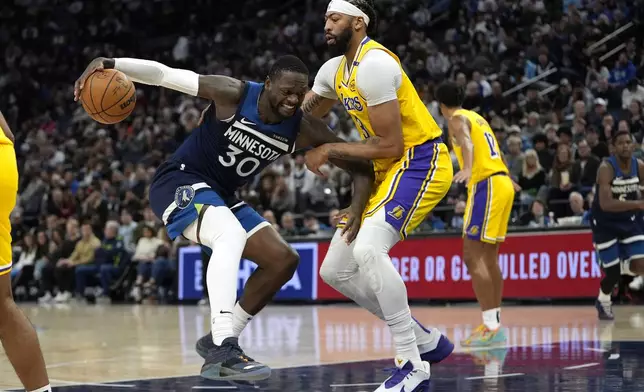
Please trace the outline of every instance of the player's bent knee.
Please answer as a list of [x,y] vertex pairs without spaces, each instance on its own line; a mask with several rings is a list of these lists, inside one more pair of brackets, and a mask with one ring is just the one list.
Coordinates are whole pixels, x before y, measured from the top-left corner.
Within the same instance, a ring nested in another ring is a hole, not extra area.
[[246,232],[233,213],[226,207],[207,206],[200,219],[192,224],[185,230],[184,234],[188,239],[206,246],[213,248],[218,241],[224,241],[228,243],[234,243],[243,247],[245,245],[247,238]]
[[293,276],[299,264],[300,258],[298,253],[290,246],[284,246],[280,251],[280,255],[278,259],[282,262],[278,264],[281,270],[289,272],[289,279]]

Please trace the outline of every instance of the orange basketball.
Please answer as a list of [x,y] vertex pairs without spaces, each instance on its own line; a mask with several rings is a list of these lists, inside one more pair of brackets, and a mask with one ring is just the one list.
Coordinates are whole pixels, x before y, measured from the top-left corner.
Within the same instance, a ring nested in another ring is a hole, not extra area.
[[87,79],[81,92],[80,100],[85,111],[96,121],[105,124],[113,124],[121,121],[128,117],[135,107],[136,99],[136,90],[133,82],[128,79],[126,75],[117,70],[111,69],[106,69],[101,71],[97,71],[91,74]]

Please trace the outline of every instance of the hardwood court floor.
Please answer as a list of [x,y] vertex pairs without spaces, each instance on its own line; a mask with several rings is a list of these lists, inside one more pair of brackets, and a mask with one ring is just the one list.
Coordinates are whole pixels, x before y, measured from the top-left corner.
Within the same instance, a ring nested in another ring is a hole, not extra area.
[[[536,374],[571,371],[556,382],[564,382],[568,375],[574,381],[565,390],[593,390],[587,371],[600,371],[597,390],[630,390],[624,378],[627,373],[642,380],[644,360],[644,307],[626,306],[617,308],[617,322],[601,325],[593,307],[507,307],[501,315],[509,336],[508,346],[499,349],[466,353],[458,344],[479,322],[480,313],[474,306],[459,307],[412,307],[413,315],[426,325],[437,327],[458,345],[456,352],[446,363],[432,366],[433,390],[502,391],[520,390],[547,391],[554,390],[552,377],[542,380]],[[194,342],[209,330],[209,312],[194,306],[137,306],[81,305],[27,306],[22,307],[37,329],[53,385],[71,387],[60,390],[96,391],[109,390],[152,390],[236,389],[212,384],[205,384],[197,377],[202,361],[194,351]],[[372,391],[387,376],[375,368],[392,367],[392,338],[385,324],[361,309],[347,305],[331,306],[271,306],[254,318],[240,338],[240,343],[249,355],[272,366],[284,378],[302,379],[304,371],[316,386],[266,385],[261,390],[300,391],[357,390]],[[623,342],[620,389],[606,389],[611,384],[605,360],[621,357],[615,346]],[[7,359],[0,349],[0,391],[19,387],[19,383]],[[162,379],[166,380],[163,385],[154,385],[154,379]],[[490,380],[497,382],[502,379],[507,384],[490,384]],[[638,386],[634,390],[644,390],[644,384]],[[524,378],[520,386],[517,374]],[[364,362],[350,365],[346,362]]]

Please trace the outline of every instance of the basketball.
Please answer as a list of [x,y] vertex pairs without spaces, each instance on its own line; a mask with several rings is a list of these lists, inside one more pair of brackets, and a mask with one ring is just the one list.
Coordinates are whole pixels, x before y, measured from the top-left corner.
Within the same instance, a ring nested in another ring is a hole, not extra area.
[[81,92],[80,99],[84,109],[92,119],[103,124],[115,124],[127,118],[134,109],[136,101],[136,91],[133,82],[128,79],[126,75],[117,70],[111,69],[105,69],[91,74],[87,79]]

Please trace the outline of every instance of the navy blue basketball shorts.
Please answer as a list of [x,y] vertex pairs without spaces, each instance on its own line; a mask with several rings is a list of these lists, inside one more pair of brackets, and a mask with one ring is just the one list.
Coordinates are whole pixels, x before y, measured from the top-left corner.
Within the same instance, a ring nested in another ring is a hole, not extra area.
[[593,238],[593,244],[597,252],[602,267],[607,268],[619,264],[621,260],[625,262],[631,260],[644,258],[644,235],[636,235],[620,239],[616,238],[608,239],[603,239]]
[[271,224],[244,202],[224,200],[222,196],[205,182],[201,176],[179,170],[173,170],[164,173],[154,180],[150,188],[150,204],[156,216],[161,219],[166,227],[168,235],[172,240],[183,234],[184,230],[191,224],[197,220],[200,212],[205,205],[229,207],[247,233],[248,238],[262,228]]

